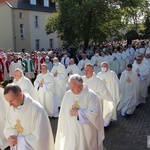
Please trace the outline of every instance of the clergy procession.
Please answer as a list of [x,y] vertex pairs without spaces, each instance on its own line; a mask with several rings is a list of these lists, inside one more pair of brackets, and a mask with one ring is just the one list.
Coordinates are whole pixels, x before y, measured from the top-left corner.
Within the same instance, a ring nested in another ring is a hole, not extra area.
[[[8,146],[10,150],[106,150],[105,146],[103,142],[105,138],[105,129],[110,128],[113,121],[117,121],[117,112],[119,112],[124,118],[129,117],[134,113],[136,109],[147,102],[148,93],[148,89],[150,85],[150,41],[142,42],[133,41],[131,44],[121,44],[120,42],[108,43],[103,43],[102,45],[92,46],[85,50],[81,47],[76,48],[76,50],[69,49],[65,49],[45,51],[39,51],[37,50],[31,53],[17,53],[10,49],[11,50],[4,51],[1,47],[0,52],[0,136],[0,150],[5,150]],[[51,119],[58,119],[57,131],[55,136],[52,130],[51,123]]]

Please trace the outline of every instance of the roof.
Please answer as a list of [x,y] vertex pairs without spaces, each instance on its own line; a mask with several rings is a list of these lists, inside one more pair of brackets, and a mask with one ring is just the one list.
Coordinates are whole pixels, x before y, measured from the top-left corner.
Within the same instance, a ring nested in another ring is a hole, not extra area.
[[32,5],[30,4],[30,0],[7,0],[6,3],[7,3],[9,7],[16,9],[28,10],[35,11],[47,12],[51,13],[56,12],[56,10],[55,3],[52,3],[51,0],[50,1],[49,7],[47,7],[43,6],[42,1],[43,0],[36,0],[37,2],[37,4],[36,5]]

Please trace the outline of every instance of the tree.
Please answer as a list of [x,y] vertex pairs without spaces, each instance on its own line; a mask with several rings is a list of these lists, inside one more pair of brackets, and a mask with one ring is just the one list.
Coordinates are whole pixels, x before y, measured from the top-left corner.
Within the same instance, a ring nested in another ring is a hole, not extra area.
[[[46,33],[48,34],[52,33],[56,31],[62,40],[69,45],[77,45],[81,42],[85,42],[84,43],[85,50],[88,45],[89,41],[101,42],[106,40],[109,36],[114,36],[114,35],[119,37],[121,36],[120,29],[127,26],[128,23],[129,25],[129,21],[125,21],[132,17],[133,17],[137,25],[137,17],[135,17],[138,10],[138,8],[142,3],[138,0],[125,0],[127,1],[121,0],[62,0],[56,0],[57,4],[58,2],[58,7],[57,11],[53,16],[49,16],[45,24]],[[124,21],[122,21],[123,15],[124,17]],[[131,11],[126,11],[129,10]]]
[[144,26],[145,24],[145,32],[144,36],[146,39],[150,39],[150,16],[147,16],[146,20]]
[[[47,22],[45,24],[46,33],[49,34],[55,32],[53,31],[57,31],[57,32],[61,38],[63,40],[69,44],[67,45],[74,45],[78,44],[83,41],[84,43],[85,48],[87,47],[90,40],[99,41],[103,41],[111,34],[111,30],[118,29],[116,28],[117,24],[118,21],[118,25],[121,19],[121,17],[119,14],[119,10],[118,9],[114,9],[114,5],[113,8],[109,6],[107,2],[104,0],[71,0],[73,1],[67,0],[63,1],[59,0],[57,1],[59,5],[59,6],[56,14],[47,18]],[[111,17],[114,17],[114,13],[116,13],[115,16],[117,18],[114,22]],[[107,26],[107,28],[103,27]]]

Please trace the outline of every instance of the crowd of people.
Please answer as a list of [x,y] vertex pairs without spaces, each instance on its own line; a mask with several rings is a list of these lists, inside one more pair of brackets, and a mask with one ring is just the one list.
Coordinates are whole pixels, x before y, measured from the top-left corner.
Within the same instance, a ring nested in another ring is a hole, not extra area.
[[[108,127],[112,121],[117,120],[117,111],[120,111],[121,115],[125,117],[132,115],[136,108],[145,103],[148,95],[148,88],[150,84],[150,41],[141,42],[135,43],[138,41],[124,45],[119,42],[111,43],[105,43],[102,45],[95,45],[85,51],[81,48],[73,51],[64,49],[58,52],[52,51],[35,51],[31,53],[16,53],[11,50],[4,52],[4,50],[0,48],[0,79],[1,83],[0,94],[0,113],[1,111],[0,120],[3,126],[0,126],[0,150],[10,146],[12,150],[34,150],[32,149],[41,150],[41,149],[48,150],[63,150],[70,149],[74,150],[79,149],[86,150],[103,150],[104,131],[104,127]],[[58,118],[58,124],[56,138],[54,142],[51,126],[47,117],[52,118]],[[3,90],[2,85],[6,84]]]

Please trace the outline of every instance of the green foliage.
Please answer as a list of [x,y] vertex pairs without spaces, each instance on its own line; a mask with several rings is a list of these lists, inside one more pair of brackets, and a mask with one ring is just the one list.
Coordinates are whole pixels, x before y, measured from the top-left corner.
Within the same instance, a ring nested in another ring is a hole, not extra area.
[[144,27],[145,25],[145,31],[144,38],[150,39],[150,15],[148,15],[145,22]]
[[147,5],[147,0],[142,0],[144,1],[138,0],[62,0],[58,0],[54,1],[58,4],[57,14],[56,12],[53,16],[49,16],[45,24],[45,29],[47,34],[50,34],[56,31],[62,40],[68,45],[77,45],[82,42],[84,42],[85,47],[87,47],[90,40],[91,41],[92,40],[96,42],[100,42],[105,41],[108,37],[115,36],[119,38],[123,36],[120,32],[120,29],[128,27],[129,24],[135,24],[127,30],[133,30],[138,31],[139,29],[138,21],[140,17],[140,15],[144,15],[142,14],[138,15],[139,10],[144,8],[143,7]]

